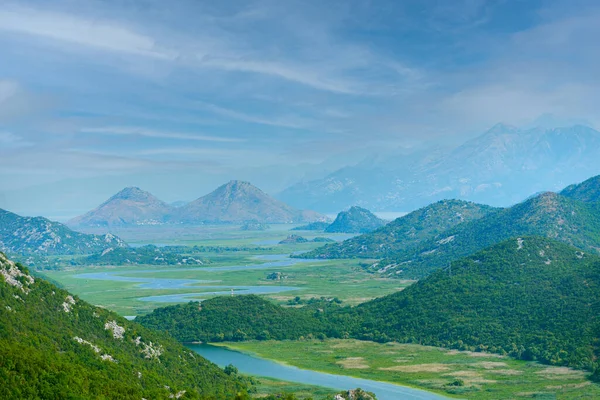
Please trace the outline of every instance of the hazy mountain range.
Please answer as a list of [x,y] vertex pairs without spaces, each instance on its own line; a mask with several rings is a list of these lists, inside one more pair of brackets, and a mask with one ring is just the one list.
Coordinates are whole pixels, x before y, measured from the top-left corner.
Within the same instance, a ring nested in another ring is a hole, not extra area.
[[321,179],[297,183],[279,194],[278,198],[293,206],[329,212],[357,205],[378,211],[410,211],[442,199],[455,198],[499,206],[507,206],[520,201],[537,192],[559,189],[574,181],[579,181],[600,172],[600,160],[597,150],[600,146],[600,132],[586,126],[578,125],[561,128],[543,128],[521,129],[503,124],[499,124],[483,134],[451,150],[437,149],[416,152],[408,155],[368,159],[336,171]]
[[95,209],[81,216],[72,219],[67,224],[74,227],[100,227],[165,224],[242,223],[249,221],[254,221],[258,223],[295,223],[319,221],[326,220],[326,217],[316,212],[296,209],[268,195],[258,188],[247,182],[233,180],[219,187],[212,192],[189,203],[184,204],[170,205],[160,200],[151,194],[136,187],[128,187],[119,192]]
[[[468,255],[508,239],[533,235],[551,238],[591,252],[600,253],[600,175],[579,184],[570,186],[560,193],[546,192],[511,207],[498,209],[472,204],[463,206],[469,211],[470,218],[456,218],[457,212],[452,205],[459,202],[442,202],[431,205],[400,218],[377,231],[347,240],[340,244],[332,244],[301,255],[308,258],[384,258],[379,262],[372,264],[370,269],[384,275],[420,278],[458,258]],[[434,212],[436,217],[427,221],[422,217]]]

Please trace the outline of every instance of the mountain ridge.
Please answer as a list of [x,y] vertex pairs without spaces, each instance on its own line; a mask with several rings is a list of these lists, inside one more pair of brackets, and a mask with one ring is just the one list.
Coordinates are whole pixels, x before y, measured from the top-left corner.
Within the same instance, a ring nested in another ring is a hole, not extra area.
[[65,225],[42,217],[24,217],[8,211],[0,209],[0,250],[22,255],[30,255],[34,254],[49,255],[85,254],[100,252],[109,248],[122,247],[127,247],[126,243],[116,236],[109,233],[102,235],[98,235],[82,233],[72,230]]
[[581,180],[600,172],[600,159],[595,155],[600,147],[600,132],[583,125],[555,128],[538,128],[522,129],[498,123],[486,132],[448,151],[431,152],[421,151],[399,157],[391,157],[366,163],[362,162],[342,168],[320,179],[294,184],[278,194],[278,198],[296,207],[304,207],[328,212],[356,205],[378,211],[410,211],[445,198],[453,198],[504,207],[519,202],[536,192],[557,189],[569,182]]

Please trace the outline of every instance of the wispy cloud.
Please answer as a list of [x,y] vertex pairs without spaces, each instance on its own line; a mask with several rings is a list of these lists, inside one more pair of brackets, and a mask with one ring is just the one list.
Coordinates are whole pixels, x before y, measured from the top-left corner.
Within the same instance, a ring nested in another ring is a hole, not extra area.
[[0,30],[16,32],[93,48],[165,59],[174,59],[177,54],[158,47],[152,38],[113,23],[79,17],[62,13],[45,11],[30,8],[16,7],[0,9]]
[[242,142],[246,139],[239,138],[212,136],[199,134],[187,133],[172,132],[152,130],[140,127],[125,127],[113,126],[111,127],[84,128],[79,131],[86,133],[108,135],[126,135],[139,136],[151,138],[169,139],[176,140],[202,141],[207,142],[223,142],[227,143]]
[[12,149],[31,146],[34,144],[25,140],[21,137],[10,132],[6,132],[0,131],[0,151],[4,149]]

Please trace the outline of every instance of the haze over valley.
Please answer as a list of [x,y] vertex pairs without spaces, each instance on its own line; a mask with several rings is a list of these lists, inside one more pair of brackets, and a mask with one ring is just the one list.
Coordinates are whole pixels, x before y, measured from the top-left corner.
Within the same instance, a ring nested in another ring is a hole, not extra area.
[[11,0],[0,3],[0,399],[412,400],[600,399],[600,114],[599,48],[600,8],[593,0],[318,1],[228,0],[222,2],[135,0],[124,2]]

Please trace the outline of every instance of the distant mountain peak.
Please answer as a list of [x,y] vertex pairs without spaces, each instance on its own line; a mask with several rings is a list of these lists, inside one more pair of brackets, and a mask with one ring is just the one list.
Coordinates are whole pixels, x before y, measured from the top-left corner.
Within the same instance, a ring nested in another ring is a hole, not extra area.
[[150,193],[137,187],[131,186],[123,189],[111,197],[95,209],[81,216],[74,218],[67,223],[71,226],[99,226],[108,227],[112,226],[135,225],[157,224],[165,222],[168,218],[173,208]]
[[325,217],[311,211],[304,211],[296,209],[270,196],[257,187],[246,181],[232,180],[208,194],[177,209],[178,219],[186,223],[224,222],[235,223],[243,223],[249,220],[255,220],[260,223],[287,223],[310,222],[326,219]]
[[385,222],[366,209],[358,206],[352,206],[346,211],[340,212],[333,223],[325,229],[325,232],[332,233],[365,233],[370,232],[385,225]]
[[132,187],[127,187],[123,189],[109,199],[109,201],[114,200],[121,199],[126,200],[143,201],[149,199],[155,199],[155,197],[150,193],[139,188],[140,187],[130,186]]

